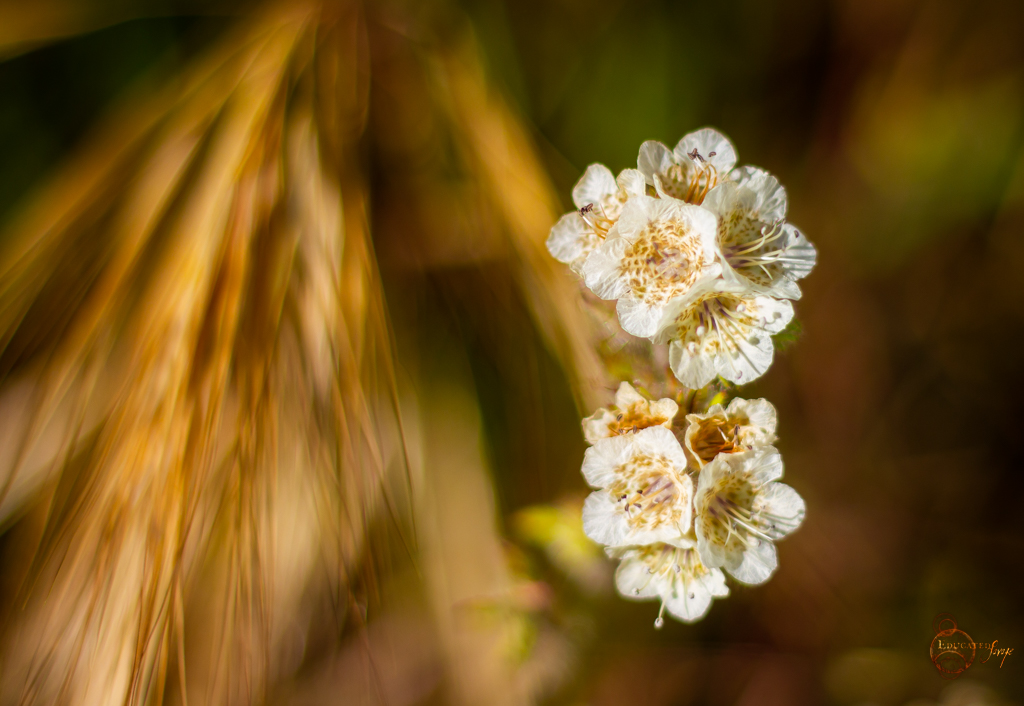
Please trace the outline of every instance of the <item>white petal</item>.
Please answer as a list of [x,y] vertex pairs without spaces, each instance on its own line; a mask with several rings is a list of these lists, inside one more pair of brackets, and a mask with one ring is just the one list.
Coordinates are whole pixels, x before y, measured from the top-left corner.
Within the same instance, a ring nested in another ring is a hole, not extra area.
[[789,260],[794,260],[798,262],[787,262],[787,274],[795,279],[799,279],[809,274],[815,265],[817,256],[816,249],[798,229],[790,223],[786,223],[783,227],[786,233],[784,244],[784,256]]
[[763,327],[769,334],[775,334],[785,329],[792,319],[794,314],[792,303],[787,300],[780,300],[759,295],[755,300],[759,314],[765,321]]
[[787,534],[795,530],[802,522],[806,513],[806,504],[794,488],[785,484],[776,482],[771,484],[763,490],[765,499],[764,510],[768,513],[791,520],[783,527],[781,523],[776,525],[776,530],[783,534]]
[[641,395],[627,382],[622,381],[616,393],[615,400],[616,407],[621,411],[625,410],[637,403],[641,403],[646,402],[646,398]]
[[698,349],[695,354],[691,354],[679,340],[673,340],[670,345],[669,352],[669,364],[674,374],[683,385],[692,389],[698,389],[710,383],[717,374],[713,359]]
[[583,528],[586,535],[591,539],[598,543],[615,546],[634,544],[629,537],[630,530],[626,516],[620,510],[618,505],[611,497],[607,491],[599,490],[590,494],[585,501],[582,513]]
[[650,403],[650,415],[654,417],[660,417],[666,419],[666,424],[670,423],[675,417],[679,409],[678,405],[674,400],[666,398]]
[[620,269],[624,253],[629,244],[621,238],[614,238],[610,237],[589,255],[581,270],[586,285],[599,297],[606,300],[617,299],[625,295],[628,290],[628,283],[621,277]]
[[585,250],[589,241],[594,238],[589,227],[577,211],[573,211],[562,216],[552,228],[546,244],[549,251],[558,261],[569,264],[587,254]]
[[600,439],[610,437],[609,426],[616,420],[616,416],[607,409],[603,408],[597,411],[592,416],[582,420],[582,427],[584,432],[584,436],[587,442],[592,445],[596,443]]
[[761,220],[771,223],[785,217],[787,208],[787,195],[785,189],[774,176],[764,172],[747,182],[746,187],[756,194],[756,204],[755,208],[756,214]]
[[740,398],[734,398],[725,412],[727,416],[732,417],[745,416],[749,421],[749,425],[760,429],[766,438],[774,438],[777,425],[777,413],[773,405],[767,399],[758,399],[748,400]]
[[625,192],[630,197],[642,196],[646,194],[646,180],[642,172],[636,169],[624,169],[619,175],[616,180],[618,188]]
[[715,360],[717,372],[722,378],[738,384],[746,384],[760,377],[770,368],[774,354],[774,345],[769,335],[764,331],[757,329],[751,329],[747,337],[736,340],[737,351],[716,355]]
[[729,595],[729,589],[725,582],[725,577],[723,572],[719,569],[715,568],[709,570],[708,574],[704,576],[701,580],[711,595],[717,597],[724,597]]
[[704,495],[715,492],[715,486],[719,478],[733,472],[732,464],[743,463],[742,459],[751,452],[746,452],[738,454],[720,454],[710,463],[705,466],[699,475],[697,488],[695,492],[695,504],[700,504]]
[[749,548],[742,552],[742,558],[738,565],[730,567],[726,564],[726,570],[738,581],[752,585],[760,584],[768,580],[777,567],[777,553],[773,543],[765,540],[761,540],[757,546]]
[[626,332],[639,337],[649,337],[654,336],[663,328],[662,324],[671,324],[671,319],[666,319],[666,307],[662,305],[650,305],[638,300],[625,296],[618,301],[616,308],[620,325]]
[[702,207],[711,211],[720,218],[724,218],[736,211],[743,213],[749,213],[755,210],[758,204],[758,193],[749,188],[749,183],[742,186],[732,182],[726,182],[711,191],[702,203]]
[[641,600],[659,596],[669,591],[670,587],[664,577],[658,574],[651,574],[646,563],[637,556],[636,550],[629,550],[615,573],[615,582],[616,588],[620,595],[628,599]]
[[683,549],[696,548],[696,541],[690,536],[681,536],[664,543]]
[[[621,543],[626,544],[642,545],[660,542],[670,544],[675,544],[690,531],[692,520],[692,502],[684,507],[684,513],[677,524],[664,523],[651,529],[635,530],[627,527],[627,533]],[[625,514],[621,515],[625,524]]]
[[720,174],[724,175],[734,168],[737,158],[735,150],[731,143],[723,134],[711,128],[704,128],[684,136],[677,145],[673,153],[677,161],[681,163],[683,159],[690,159],[689,156],[695,148],[704,160],[714,166]]
[[799,287],[796,282],[784,276],[774,280],[765,293],[775,298],[783,299],[796,300],[800,299],[802,295]]
[[767,484],[783,476],[784,466],[781,455],[775,447],[767,446],[746,452],[738,457],[743,458],[747,468],[759,483]]
[[683,622],[691,623],[701,619],[709,611],[712,600],[712,595],[700,581],[692,580],[687,582],[680,581],[679,591],[666,597],[665,606],[669,613]]
[[632,435],[619,435],[596,440],[593,446],[586,450],[582,466],[582,473],[589,484],[595,488],[602,488],[612,483],[615,479],[617,470],[634,454],[635,449]]
[[[709,542],[701,531],[702,523],[695,520],[694,525],[696,530],[697,540],[697,547],[700,558],[705,567],[710,568],[715,568],[723,566],[727,563],[729,556],[722,547],[715,543]],[[701,474],[703,477],[704,471]]]
[[600,164],[591,164],[573,189],[572,195],[573,201],[578,208],[582,208],[591,203],[599,203],[607,196],[615,194],[617,190],[616,179],[608,168]]
[[751,180],[759,175],[768,174],[767,171],[755,166],[745,165],[745,166],[736,168],[729,173],[727,178],[730,182],[734,183],[738,186],[744,186]]
[[680,476],[687,494],[692,498],[692,482],[685,472],[687,461],[681,446],[674,433],[665,427],[659,425],[643,429],[632,436],[638,452],[650,455],[658,455],[666,457],[672,462]]
[[637,196],[626,202],[614,228],[609,232],[608,239],[616,237],[632,243],[645,231],[654,214],[658,213],[663,206],[658,202],[661,200],[646,196]]
[[724,415],[726,412],[726,410],[721,403],[716,403],[709,408],[705,414],[701,415],[691,415],[698,418],[707,418],[711,416],[718,415]]
[[638,169],[644,176],[648,184],[654,185],[654,175],[665,171],[672,166],[673,162],[672,152],[663,144],[654,140],[644,142],[640,148],[638,159]]
[[715,214],[709,210],[699,206],[687,205],[686,213],[695,228],[700,235],[704,253],[704,264],[709,264],[714,260],[717,249],[717,234],[718,220]]

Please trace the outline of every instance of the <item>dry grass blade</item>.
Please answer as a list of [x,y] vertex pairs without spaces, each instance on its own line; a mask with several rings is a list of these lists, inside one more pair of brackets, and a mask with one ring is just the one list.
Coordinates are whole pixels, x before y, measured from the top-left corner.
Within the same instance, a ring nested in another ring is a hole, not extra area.
[[[25,608],[8,638],[4,700],[23,703],[142,703],[167,696],[191,703],[250,703],[274,677],[279,649],[317,574],[328,593],[345,589],[373,508],[383,495],[390,453],[380,447],[394,378],[380,361],[389,346],[362,205],[363,187],[328,172],[311,103],[312,68],[319,7],[294,5],[264,14],[214,54],[176,94],[115,119],[115,127],[62,176],[15,227],[1,262],[0,321],[5,398],[22,403],[29,388],[29,420],[11,434],[20,448],[6,459],[3,490],[9,514],[44,487],[48,515],[34,566],[26,573]],[[193,631],[210,649],[193,646]]]
[[468,38],[441,56],[437,68],[446,94],[443,99],[458,134],[465,136],[461,146],[472,171],[482,177],[484,187],[509,239],[515,269],[536,321],[569,375],[581,410],[598,408],[603,402],[608,375],[596,352],[595,333],[581,307],[578,287],[546,250],[543,237],[560,215],[551,185],[522,126],[499,95],[490,89],[475,57],[478,50]]
[[[29,512],[39,548],[23,572],[17,608],[5,637],[1,700],[27,704],[255,703],[297,670],[308,642],[330,645],[345,633],[347,616],[364,617],[353,588],[372,593],[376,584],[364,557],[377,519],[386,519],[404,552],[416,556],[407,451],[427,457],[428,488],[475,487],[470,506],[488,496],[487,467],[475,444],[464,443],[466,460],[450,464],[435,441],[407,449],[399,408],[429,414],[444,396],[418,407],[410,390],[399,391],[395,346],[377,262],[380,225],[370,203],[370,185],[389,191],[367,161],[368,141],[385,149],[392,138],[371,116],[371,82],[386,92],[409,77],[410,65],[370,63],[371,43],[397,38],[360,4],[311,2],[275,4],[226,39],[175,87],[121,109],[13,225],[0,259],[0,412],[7,421],[0,449],[0,512],[9,524]],[[423,120],[446,130],[475,191],[444,190],[436,175],[407,181],[392,171],[382,180],[413,190],[418,209],[442,192],[466,217],[455,239],[443,219],[403,231],[445,248],[503,258],[555,354],[574,377],[581,404],[590,406],[602,374],[570,285],[544,253],[543,240],[557,209],[525,133],[507,107],[488,90],[471,45],[449,54],[431,49],[423,84],[403,88]],[[479,584],[508,589],[492,512],[466,514],[492,561],[479,564],[479,553],[438,561],[448,540],[432,531],[445,504],[418,497],[418,519],[428,523],[425,580],[456,693],[465,702],[516,679],[498,652],[484,657],[472,646],[494,640],[463,635],[445,618],[449,602],[469,598],[446,588],[473,562]],[[523,702],[530,687],[508,690],[509,702]],[[416,367],[416,351],[404,351],[402,363]],[[463,426],[476,434],[475,412]]]

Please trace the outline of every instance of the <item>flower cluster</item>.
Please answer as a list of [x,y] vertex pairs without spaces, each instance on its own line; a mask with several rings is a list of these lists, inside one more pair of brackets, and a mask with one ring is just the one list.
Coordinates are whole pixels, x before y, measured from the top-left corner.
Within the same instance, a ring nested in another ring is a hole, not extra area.
[[554,257],[570,265],[600,299],[615,300],[619,321],[624,331],[660,344],[668,343],[671,368],[680,382],[689,388],[701,388],[718,376],[735,383],[747,383],[763,374],[771,364],[774,350],[772,336],[787,326],[794,315],[791,300],[801,297],[797,281],[812,270],[817,252],[801,233],[786,221],[787,194],[776,178],[757,167],[736,167],[736,153],[730,142],[716,130],[706,128],[685,136],[672,151],[659,142],[647,141],[640,148],[637,169],[624,169],[616,179],[604,165],[590,165],[572,193],[578,210],[566,214],[553,226],[547,245]]
[[582,421],[588,444],[581,472],[594,490],[583,505],[583,531],[620,562],[615,578],[617,590],[627,598],[662,600],[655,626],[662,626],[664,611],[687,623],[705,616],[713,599],[728,596],[725,574],[747,585],[765,582],[778,566],[774,542],[796,529],[804,519],[805,504],[794,489],[780,482],[784,467],[776,443],[776,411],[768,401],[733,398],[728,404],[720,378],[732,383],[748,383],[767,371],[775,354],[773,338],[793,319],[792,301],[801,295],[796,281],[810,272],[817,256],[812,245],[786,221],[787,193],[773,176],[755,167],[736,168],[736,153],[729,140],[713,129],[703,129],[685,136],[673,151],[653,140],[641,146],[637,169],[626,169],[616,177],[602,165],[590,165],[572,193],[579,210],[565,215],[553,226],[547,248],[574,270],[600,299],[615,300],[619,323],[627,333],[669,346],[668,364],[680,387],[667,374],[661,386],[677,394],[653,401],[623,381],[613,404]]
[[784,471],[779,453],[774,446],[777,413],[769,401],[736,398],[726,407],[716,403],[702,413],[691,413],[678,420],[678,404],[669,398],[653,402],[639,395],[629,383],[621,383],[613,408],[600,410],[582,423],[590,446],[585,455],[582,470],[587,482],[596,489],[586,500],[583,511],[584,530],[590,538],[606,546],[608,555],[622,560],[616,575],[616,587],[623,596],[634,598],[661,598],[663,610],[688,623],[702,618],[714,598],[728,595],[723,569],[740,582],[757,585],[769,579],[777,564],[774,542],[795,529],[804,517],[804,503],[792,488],[777,481]]

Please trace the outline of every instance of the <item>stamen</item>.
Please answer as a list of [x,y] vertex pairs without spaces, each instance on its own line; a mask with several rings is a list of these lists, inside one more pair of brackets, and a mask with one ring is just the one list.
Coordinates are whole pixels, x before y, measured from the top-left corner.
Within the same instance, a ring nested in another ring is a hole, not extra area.
[[710,173],[706,173],[705,180],[705,184],[703,192],[698,203],[703,203],[709,191],[717,185],[718,181],[717,169],[712,165],[708,164],[703,172],[708,172],[710,169]]
[[761,239],[731,251],[729,255],[744,255],[755,251],[767,244],[774,241],[783,236],[785,232],[782,226],[785,222],[784,219],[778,219],[770,225],[763,226],[760,230]]
[[753,518],[748,518],[744,519],[739,513],[732,509],[727,509],[726,513],[733,518],[733,521],[755,536],[767,540],[773,539],[757,527]]
[[603,209],[597,203],[590,203],[579,209],[579,214],[597,236],[603,239],[607,236],[608,231],[614,226],[614,220],[607,217]]
[[[732,317],[728,314],[728,310],[718,301],[720,311],[725,315],[723,317],[727,323],[735,328],[737,333],[741,338],[745,338],[744,333],[738,322],[734,321]],[[726,332],[735,345],[737,350],[752,368],[756,371],[757,367],[747,354],[737,342],[735,337],[732,333]],[[742,371],[737,371],[737,379],[742,378]],[[730,352],[730,363],[735,361]]]

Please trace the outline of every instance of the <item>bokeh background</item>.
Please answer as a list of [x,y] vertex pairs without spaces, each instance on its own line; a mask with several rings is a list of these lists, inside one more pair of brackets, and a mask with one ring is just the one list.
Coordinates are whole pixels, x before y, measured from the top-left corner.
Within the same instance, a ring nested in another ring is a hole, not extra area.
[[[391,7],[411,27],[426,26],[441,45],[454,29],[471,28],[488,88],[503,97],[567,212],[571,187],[591,161],[626,169],[646,138],[673,144],[685,133],[709,124],[732,138],[741,161],[776,173],[790,194],[790,217],[819,248],[819,260],[796,307],[803,331],[743,397],[765,396],[778,408],[787,479],[808,502],[807,522],[780,546],[780,569],[765,586],[733,589],[701,623],[652,629],[656,604],[627,602],[613,594],[610,565],[573,530],[586,489],[578,470],[585,446],[578,424],[585,405],[611,403],[614,384],[576,388],[565,358],[554,349],[492,223],[471,208],[453,214],[451,185],[437,186],[436,203],[414,194],[444,168],[402,157],[413,142],[447,150],[417,107],[415,79],[382,81],[371,98],[372,139],[367,139],[374,239],[402,373],[422,401],[423,474],[432,511],[380,512],[355,591],[361,620],[340,626],[333,642],[310,643],[272,703],[505,703],[507,687],[451,631],[491,631],[527,702],[558,704],[999,704],[1024,702],[1024,77],[1024,5],[1010,0],[744,0],[716,3],[597,0],[441,1]],[[173,76],[248,14],[241,3],[79,3],[40,3],[39,16],[13,18],[0,71],[0,219],[6,220],[84,143],[117,100]],[[950,613],[973,639],[1015,649],[1002,666],[976,663],[958,682],[943,681],[927,657],[938,613]],[[12,1],[1,6],[10,19],[23,10]],[[547,233],[530,225],[539,244]]]

